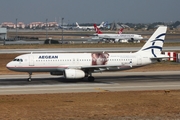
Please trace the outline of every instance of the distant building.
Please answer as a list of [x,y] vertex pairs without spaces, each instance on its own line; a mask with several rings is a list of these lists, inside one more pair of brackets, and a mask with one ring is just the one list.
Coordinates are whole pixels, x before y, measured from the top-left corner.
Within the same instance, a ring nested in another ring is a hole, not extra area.
[[7,39],[7,28],[0,28],[0,39]]
[[[46,23],[40,22],[33,22],[28,25],[26,26],[29,27],[31,29],[33,29],[40,28],[40,29],[44,27],[46,27]],[[49,27],[57,27],[58,26],[57,22],[48,22],[47,25]]]
[[1,27],[8,28],[16,28],[16,25],[14,23],[10,22],[3,22],[1,25]]
[[[24,29],[26,25],[22,22],[18,22],[17,24],[17,28],[21,28]],[[15,26],[15,28],[16,28],[16,27]]]
[[[1,25],[1,27],[5,28],[9,28],[13,29],[16,28],[16,24],[15,24],[11,22],[3,22]],[[17,24],[17,28],[21,28],[24,29],[26,25],[22,22],[18,22]]]
[[29,27],[30,29],[37,28],[42,28],[45,24],[42,22],[33,22],[28,25],[26,26]]
[[49,22],[46,24],[50,27],[57,27],[58,25],[58,23],[56,22]]

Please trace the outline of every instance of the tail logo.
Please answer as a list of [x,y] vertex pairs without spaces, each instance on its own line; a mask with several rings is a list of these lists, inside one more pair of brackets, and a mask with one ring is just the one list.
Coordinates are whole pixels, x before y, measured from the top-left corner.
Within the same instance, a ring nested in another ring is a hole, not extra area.
[[[158,50],[162,51],[162,46],[164,42],[164,39],[160,39],[160,37],[164,36],[167,34],[163,33],[159,35],[155,38],[156,39],[151,41],[152,43],[153,44],[149,47],[143,49],[143,50],[147,50],[151,49],[151,51],[154,57],[157,57],[154,50],[156,49],[160,49]],[[161,46],[158,46],[154,44],[157,42],[162,42]]]
[[99,29],[96,24],[94,24],[94,28],[97,34],[102,34],[102,33]]

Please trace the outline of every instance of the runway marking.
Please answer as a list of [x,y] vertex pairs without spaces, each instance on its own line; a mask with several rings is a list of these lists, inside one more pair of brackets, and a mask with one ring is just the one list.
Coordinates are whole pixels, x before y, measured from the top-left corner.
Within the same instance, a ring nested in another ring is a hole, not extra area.
[[102,92],[109,92],[109,90],[107,90],[99,88],[93,88],[96,90]]
[[[31,91],[50,91],[65,90],[94,90],[94,89],[93,85],[92,87],[88,87],[76,88],[48,88],[48,90],[45,86],[45,88],[34,88],[34,86],[31,90],[31,88],[22,87],[18,87],[15,89],[9,89],[10,87],[8,89],[4,89],[0,90],[0,93],[9,92],[17,92],[22,91],[20,92]],[[120,87],[122,86],[107,87],[109,86],[105,87],[99,87],[99,90],[108,89],[119,89],[134,88],[153,88],[168,87],[180,87],[180,85],[159,85],[155,86],[124,86]],[[42,87],[44,87],[43,85]]]
[[[127,88],[151,88],[155,87],[153,88],[164,87],[180,87],[180,85],[156,85],[152,86],[130,86],[116,87],[104,87],[107,88],[122,88],[120,89]],[[103,87],[102,86],[102,88],[103,88]]]
[[91,85],[95,86],[100,85],[108,85],[105,83],[95,83],[81,84],[75,84],[77,83],[71,84],[66,84],[62,83],[64,84],[50,85],[14,85],[4,86],[0,86],[0,90],[2,88],[30,88],[34,87],[32,88],[41,87],[53,87],[51,86],[56,87],[62,87],[75,86],[80,86]]

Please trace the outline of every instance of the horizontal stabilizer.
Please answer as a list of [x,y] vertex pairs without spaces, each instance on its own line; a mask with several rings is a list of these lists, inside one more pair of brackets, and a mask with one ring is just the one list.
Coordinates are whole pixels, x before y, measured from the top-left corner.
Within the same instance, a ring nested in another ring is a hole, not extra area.
[[153,60],[157,60],[162,59],[160,60],[164,59],[168,59],[170,57],[168,55],[160,54],[162,55],[158,55],[155,57],[149,58]]

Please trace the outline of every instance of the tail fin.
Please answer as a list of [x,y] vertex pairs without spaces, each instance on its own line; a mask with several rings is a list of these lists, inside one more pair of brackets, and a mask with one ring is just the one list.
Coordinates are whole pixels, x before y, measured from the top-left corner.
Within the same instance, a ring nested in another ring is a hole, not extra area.
[[162,51],[162,49],[165,37],[167,28],[167,26],[159,26],[155,32],[153,34],[148,40],[145,44],[138,52],[145,52],[147,55],[148,53],[152,54],[153,57],[157,57],[157,55],[160,55]]
[[107,27],[108,23],[107,20],[103,25],[103,27]]
[[76,22],[77,27],[80,27],[78,23]]
[[118,33],[118,34],[122,34],[122,33],[124,29],[125,28],[121,28]]
[[94,28],[97,34],[102,34],[102,33],[99,28],[98,28],[96,24],[94,24]]
[[103,21],[99,26],[99,28],[103,27],[104,23]]

